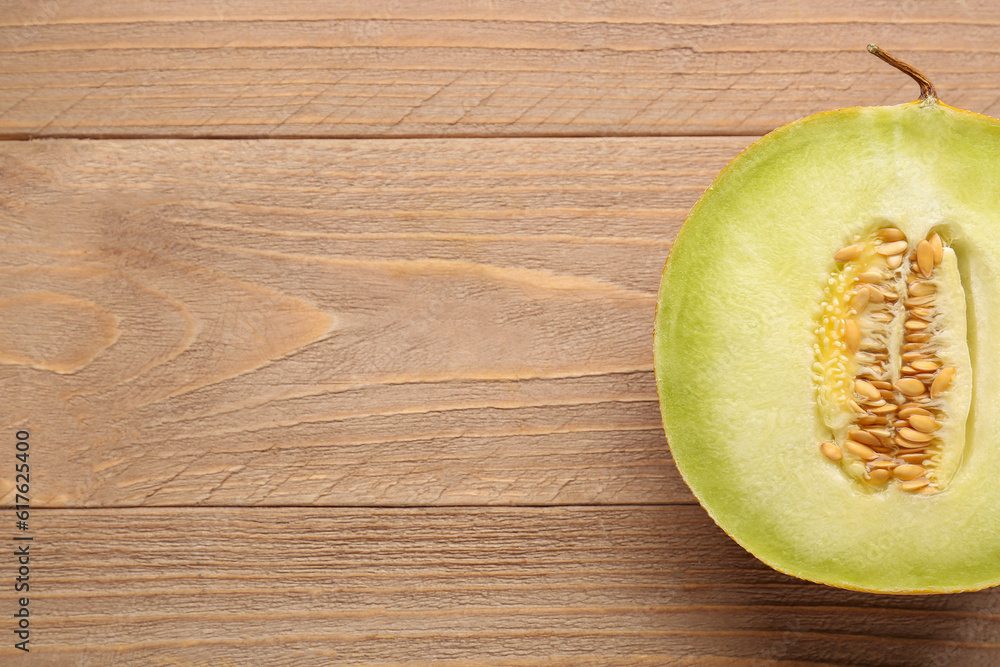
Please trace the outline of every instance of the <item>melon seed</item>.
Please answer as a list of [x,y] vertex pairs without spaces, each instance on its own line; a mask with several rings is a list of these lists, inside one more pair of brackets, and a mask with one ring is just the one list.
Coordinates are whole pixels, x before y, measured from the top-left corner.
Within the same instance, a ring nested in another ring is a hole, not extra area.
[[931,277],[934,266],[934,250],[932,245],[927,240],[923,240],[917,245],[916,256],[917,267],[922,275],[928,278]]
[[937,375],[933,381],[930,394],[932,398],[936,398],[946,391],[947,391],[955,374],[955,367],[948,367],[942,369]]
[[831,461],[840,461],[842,458],[842,453],[839,447],[837,447],[833,442],[823,442],[820,446],[822,454]]
[[876,447],[881,445],[881,444],[878,438],[868,432],[860,430],[853,430],[848,433],[850,438],[855,441],[871,447]]
[[882,469],[873,469],[868,474],[868,478],[870,482],[878,484],[886,482],[889,478],[891,474],[888,470]]
[[916,370],[922,372],[931,372],[935,371],[939,368],[939,364],[933,361],[925,360],[918,360],[912,362],[910,365]]
[[847,440],[844,445],[847,450],[858,457],[867,461],[877,458],[878,454],[869,447],[863,444],[851,440]]
[[874,400],[878,400],[881,396],[879,390],[867,381],[862,379],[857,379],[855,382],[855,391],[866,398]]
[[903,378],[896,382],[895,385],[904,395],[912,397],[921,395],[926,391],[923,383],[918,380],[911,378]]
[[914,480],[903,482],[899,485],[901,489],[909,491],[914,491],[919,490],[925,487],[929,484],[928,480],[924,478],[919,478]]
[[908,294],[912,296],[917,297],[932,295],[936,292],[936,288],[932,283],[915,281],[908,284]]
[[[878,283],[885,279],[881,271],[867,271],[857,275],[857,280],[862,283]],[[885,294],[883,291],[883,297]]]
[[857,424],[865,426],[882,425],[889,423],[886,418],[870,414],[866,414],[858,417]]
[[929,433],[921,432],[909,427],[900,428],[898,432],[900,436],[908,441],[916,443],[923,443],[928,442],[934,437]]
[[857,352],[861,338],[860,330],[856,321],[852,320],[847,320],[845,323],[845,329],[844,342],[848,349],[852,354]]
[[[876,253],[886,256],[896,255],[905,252],[908,243],[905,240],[895,241],[896,242],[884,243],[876,248]],[[861,256],[859,252],[857,256]]]
[[929,416],[932,414],[927,410],[918,406],[909,405],[901,407],[897,415],[902,419],[907,419],[912,416],[916,415],[923,416]]
[[888,243],[904,240],[905,236],[902,231],[897,228],[891,227],[887,227],[881,229],[875,234],[885,242]]
[[909,425],[916,430],[925,433],[932,433],[940,428],[940,424],[929,416],[916,414],[918,415],[913,415],[908,418]]
[[845,247],[839,251],[834,256],[834,260],[838,262],[849,262],[858,259],[864,251],[865,246],[862,243]]
[[898,435],[894,439],[894,443],[900,448],[904,450],[909,450],[918,449],[922,450],[926,448],[926,443],[917,443],[911,442]]
[[893,471],[893,475],[898,479],[908,481],[921,476],[925,473],[925,469],[921,466],[913,464],[904,464],[896,467]]
[[935,232],[928,238],[933,250],[933,261],[935,266],[939,265],[943,259],[943,242],[939,234]]
[[885,302],[886,300],[885,294],[877,286],[871,285],[865,285],[861,286],[869,293],[869,300],[871,303],[880,304]]
[[870,296],[869,290],[865,289],[858,289],[854,294],[850,302],[850,307],[858,313],[862,312],[868,303]]
[[848,399],[847,403],[850,408],[856,413],[862,414],[866,414],[866,410],[860,406],[857,402],[852,399]]

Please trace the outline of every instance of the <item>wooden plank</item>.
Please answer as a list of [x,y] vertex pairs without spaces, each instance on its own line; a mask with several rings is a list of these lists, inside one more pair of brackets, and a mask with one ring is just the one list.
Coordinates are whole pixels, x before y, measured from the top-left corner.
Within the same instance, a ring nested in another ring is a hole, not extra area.
[[946,102],[986,114],[1000,114],[996,82],[1000,60],[995,48],[996,14],[992,2],[926,3],[857,0],[804,9],[792,0],[729,3],[724,7],[690,1],[644,3],[624,0],[598,3],[456,2],[281,3],[280,7],[262,0],[233,0],[207,8],[194,0],[172,3],[7,1],[0,24],[0,137],[161,137],[608,136],[723,134],[756,135],[813,112],[846,106],[904,102],[916,97],[915,84],[863,51],[869,40],[897,52],[931,75]]
[[[30,429],[38,504],[54,506],[237,504],[352,505],[557,504],[693,502],[670,460],[660,423],[652,373],[651,327],[661,268],[684,214],[716,172],[749,141],[745,138],[664,139],[377,141],[80,141],[8,142],[0,151],[0,378],[6,406],[0,418],[6,433]],[[0,468],[3,501],[12,502],[13,472]]]
[[[31,519],[30,652],[22,664],[285,665],[320,664],[581,664],[720,664],[757,658],[761,665],[807,659],[814,664],[901,665],[925,664],[986,665],[1000,660],[1000,590],[943,596],[879,596],[834,589],[793,579],[762,566],[713,525],[699,507],[450,508],[434,509],[163,508],[36,511]],[[15,608],[10,586],[3,586],[3,633],[9,637]],[[11,660],[18,653],[7,640],[0,647],[0,659]]]

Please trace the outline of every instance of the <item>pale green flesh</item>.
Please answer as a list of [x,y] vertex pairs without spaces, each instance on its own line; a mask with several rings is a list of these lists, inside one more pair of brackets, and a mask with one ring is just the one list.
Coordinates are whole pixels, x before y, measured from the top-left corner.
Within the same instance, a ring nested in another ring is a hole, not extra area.
[[[661,287],[655,333],[655,366],[665,429],[677,466],[699,500],[726,531],[761,560],[789,574],[833,585],[882,592],[939,592],[976,589],[1000,583],[1000,367],[994,362],[1000,355],[1000,187],[1000,122],[940,105],[853,108],[814,116],[778,130],[748,149],[721,174],[695,208],[672,249]],[[967,300],[968,340],[975,380],[961,464],[945,491],[925,497],[891,489],[878,493],[864,493],[819,452],[818,444],[830,435],[818,413],[811,367],[814,317],[833,254],[854,236],[886,225],[898,227],[912,240],[924,239],[930,230],[947,230],[956,253]]]

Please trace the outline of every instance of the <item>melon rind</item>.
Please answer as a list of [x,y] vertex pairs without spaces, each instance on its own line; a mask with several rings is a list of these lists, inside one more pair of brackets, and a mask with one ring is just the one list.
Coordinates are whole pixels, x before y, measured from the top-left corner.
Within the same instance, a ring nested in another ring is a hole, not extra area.
[[[799,577],[836,586],[879,592],[953,592],[1000,584],[1000,371],[992,361],[1000,357],[1000,336],[994,335],[1000,314],[1000,122],[931,101],[888,107],[852,108],[815,115],[776,130],[747,149],[722,172],[692,210],[671,251],[661,283],[655,326],[655,370],[664,426],[675,461],[686,482],[715,521],[741,545],[773,568]],[[965,295],[974,388],[967,388],[970,407],[961,465],[945,490],[930,496],[892,489],[876,493],[861,491],[819,452],[818,444],[829,435],[818,412],[811,368],[816,311],[833,254],[854,237],[886,225],[900,228],[909,239],[924,239],[931,230],[947,231],[958,259]]]

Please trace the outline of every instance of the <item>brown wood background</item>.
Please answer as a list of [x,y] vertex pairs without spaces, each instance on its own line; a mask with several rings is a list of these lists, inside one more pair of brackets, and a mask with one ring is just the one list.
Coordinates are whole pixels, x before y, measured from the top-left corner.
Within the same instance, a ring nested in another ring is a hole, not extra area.
[[[752,664],[1000,665],[1000,592],[939,596],[877,596],[822,587],[775,573],[745,553],[708,519],[676,473],[660,426],[651,366],[651,325],[660,270],[685,213],[721,166],[761,133],[807,114],[841,106],[909,101],[917,87],[863,50],[873,40],[928,72],[947,103],[1000,115],[998,12],[992,3],[841,2],[526,2],[184,2],[0,1],[0,313],[0,491],[8,509],[13,501],[14,433],[31,431],[31,654],[14,650],[14,547],[0,553],[0,661],[38,665]],[[13,546],[13,509],[0,512],[0,541]]]

